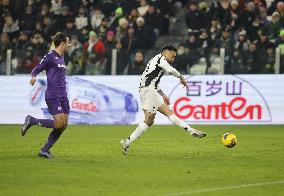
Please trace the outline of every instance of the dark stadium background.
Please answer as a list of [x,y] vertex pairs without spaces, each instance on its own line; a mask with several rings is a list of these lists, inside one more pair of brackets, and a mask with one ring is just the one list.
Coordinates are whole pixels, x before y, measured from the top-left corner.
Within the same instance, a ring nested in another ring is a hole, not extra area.
[[[175,64],[180,71],[187,74],[221,73],[238,74],[252,74],[283,73],[283,52],[282,52],[281,62],[278,47],[283,47],[284,37],[284,2],[280,0],[256,0],[252,1],[246,0],[199,1],[157,0],[128,0],[122,1],[96,0],[2,0],[0,10],[1,43],[0,74],[14,74],[29,73],[42,57],[50,48],[50,37],[57,31],[66,32],[72,39],[73,46],[65,56],[66,62],[69,66],[68,74],[93,75],[125,74],[140,75],[148,59],[158,52],[164,44],[173,44],[178,47],[178,55]],[[89,48],[88,40],[91,34],[94,38],[95,47]],[[8,55],[8,66],[12,66],[7,73],[7,52],[10,48],[12,52]],[[116,58],[112,60],[112,49],[116,49]],[[117,68],[112,72],[112,63]],[[219,68],[222,61],[224,68]],[[226,49],[220,53],[221,48]]]

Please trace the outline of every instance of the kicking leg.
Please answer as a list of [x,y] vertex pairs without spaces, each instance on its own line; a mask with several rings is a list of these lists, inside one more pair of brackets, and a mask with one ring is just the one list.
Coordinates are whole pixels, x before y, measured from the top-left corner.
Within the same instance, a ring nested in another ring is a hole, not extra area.
[[26,115],[25,121],[22,127],[21,128],[21,135],[24,136],[25,136],[25,135],[29,129],[31,127],[35,125],[39,125],[46,128],[54,128],[52,129],[56,128],[54,126],[54,120],[48,119],[38,119],[33,117],[29,115],[27,117]]
[[38,155],[41,157],[47,158],[51,158],[53,157],[50,153],[49,151],[51,147],[55,144],[63,132],[67,127],[68,123],[68,119],[70,107],[69,106],[69,101],[67,97],[62,98],[46,100],[50,113],[53,114],[54,122],[54,128],[53,130],[50,134],[48,138],[47,142],[42,148]]
[[128,152],[129,147],[132,142],[133,142],[143,134],[154,122],[155,117],[155,113],[152,113],[144,111],[145,119],[144,121],[140,123],[132,134],[125,140],[121,140],[122,149],[124,154],[126,155]]
[[54,118],[54,128],[52,132],[50,134],[46,143],[41,149],[41,150],[38,155],[41,157],[48,158],[53,158],[49,151],[50,149],[57,141],[67,126],[68,118],[68,114],[61,113],[53,116]]
[[169,108],[168,105],[164,104],[158,108],[158,111],[168,117],[170,121],[174,124],[179,126],[191,134],[192,136],[201,138],[206,136],[206,133],[203,132],[195,129],[191,127],[186,123],[182,120],[177,117]]

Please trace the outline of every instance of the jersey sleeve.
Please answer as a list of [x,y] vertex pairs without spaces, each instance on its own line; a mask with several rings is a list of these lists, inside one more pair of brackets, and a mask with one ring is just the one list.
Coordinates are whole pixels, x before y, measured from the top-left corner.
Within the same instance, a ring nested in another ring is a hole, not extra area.
[[46,70],[49,66],[50,65],[48,56],[46,54],[41,60],[39,64],[32,70],[31,75],[32,77],[36,77],[38,74],[44,70]]
[[168,63],[164,57],[162,57],[160,61],[161,61],[159,65],[159,66],[165,70],[165,71],[174,76],[178,78],[179,77],[182,75],[174,68]]

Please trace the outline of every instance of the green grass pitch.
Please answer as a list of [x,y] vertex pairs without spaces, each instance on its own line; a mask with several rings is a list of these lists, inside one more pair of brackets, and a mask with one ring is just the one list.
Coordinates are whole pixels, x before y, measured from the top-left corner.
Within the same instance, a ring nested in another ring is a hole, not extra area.
[[[153,126],[139,139],[132,145],[129,154],[125,156],[121,154],[119,140],[126,137],[134,130],[135,126],[69,126],[52,150],[56,158],[52,160],[39,159],[37,153],[41,146],[45,142],[50,130],[40,127],[32,127],[25,137],[20,136],[19,125],[0,125],[0,195],[6,196],[27,195],[54,195],[96,195],[100,196],[109,195],[139,195],[167,196],[174,195],[194,195],[199,196],[210,195],[262,195],[273,196],[284,195],[284,126],[193,126],[208,132],[207,137],[200,139],[194,138],[177,126]],[[221,145],[221,135],[226,132],[234,132],[238,138],[238,144],[230,150]]]

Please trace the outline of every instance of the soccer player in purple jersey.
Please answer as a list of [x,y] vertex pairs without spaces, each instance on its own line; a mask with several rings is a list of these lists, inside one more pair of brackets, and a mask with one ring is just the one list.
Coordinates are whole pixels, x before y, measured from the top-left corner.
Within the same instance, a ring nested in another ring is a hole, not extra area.
[[43,127],[53,129],[49,136],[47,141],[38,154],[41,157],[51,159],[49,158],[53,158],[49,150],[54,145],[68,125],[68,117],[70,108],[69,103],[67,96],[65,74],[66,76],[66,66],[64,62],[64,54],[70,46],[70,42],[69,37],[65,34],[61,32],[57,32],[52,38],[55,46],[55,49],[43,57],[39,64],[32,70],[30,84],[34,85],[36,81],[36,77],[41,71],[45,70],[47,78],[47,88],[45,94],[45,100],[48,107],[50,113],[53,117],[54,120],[46,119],[38,119],[29,115],[26,117],[24,125],[21,128],[21,133],[23,137],[26,134],[30,127],[34,125],[39,125]]

